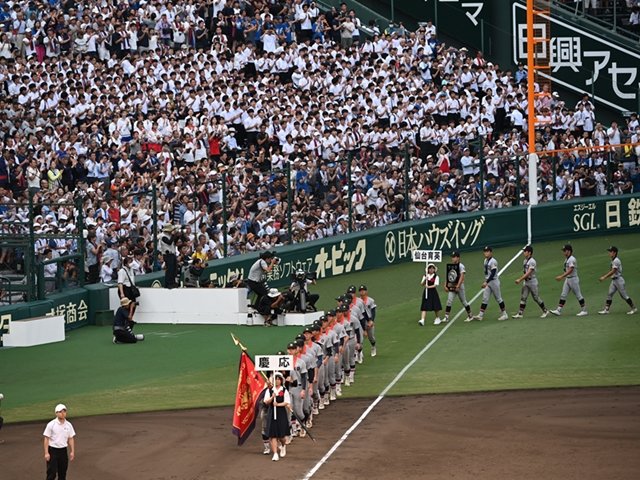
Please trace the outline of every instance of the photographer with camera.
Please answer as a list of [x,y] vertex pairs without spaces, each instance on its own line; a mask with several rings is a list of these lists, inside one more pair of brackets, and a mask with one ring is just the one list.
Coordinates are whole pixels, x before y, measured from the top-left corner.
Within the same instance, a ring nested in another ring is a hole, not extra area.
[[308,289],[308,284],[316,284],[316,274],[314,273],[306,272],[300,269],[296,271],[296,273],[291,275],[292,282],[289,289],[292,295],[287,310],[297,312],[304,313],[308,311],[317,311],[315,304],[319,299],[319,295],[310,293]]
[[258,260],[251,266],[246,283],[247,287],[257,295],[254,304],[255,306],[259,306],[262,299],[269,292],[266,283],[266,276],[274,267],[276,265],[280,263],[280,258],[276,257],[274,251],[265,251],[260,256]]
[[197,258],[193,258],[191,265],[187,266],[184,272],[184,287],[200,287],[200,278],[204,270],[208,265],[208,263],[203,263],[201,259],[196,257]]
[[134,304],[128,297],[123,297],[121,300],[121,305],[116,312],[114,316],[113,329],[113,338],[112,340],[114,344],[121,343],[136,343],[145,339],[143,334],[133,334],[132,330],[134,325],[131,314],[131,308]]

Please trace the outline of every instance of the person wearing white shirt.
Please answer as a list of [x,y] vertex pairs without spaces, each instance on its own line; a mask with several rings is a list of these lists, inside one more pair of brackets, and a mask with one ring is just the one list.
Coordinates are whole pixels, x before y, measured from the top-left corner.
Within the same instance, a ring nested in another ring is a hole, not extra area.
[[298,43],[302,44],[307,41],[311,40],[312,34],[312,16],[309,10],[309,4],[302,4],[302,10],[296,13],[296,20],[300,26],[300,30],[298,36]]
[[113,258],[104,258],[101,268],[100,273],[100,281],[103,283],[108,283],[113,281],[113,267],[112,269]]
[[73,461],[75,457],[75,439],[76,433],[71,422],[66,420],[67,409],[64,404],[58,404],[55,408],[55,412],[56,418],[52,420],[47,424],[43,433],[44,441],[44,458],[46,462],[47,474],[47,478],[53,479],[56,478],[65,479],[69,460]]
[[621,134],[617,124],[617,122],[612,122],[611,126],[607,131],[607,135],[609,140],[609,144],[612,145],[619,145],[621,142]]
[[515,105],[511,107],[511,111],[509,114],[513,127],[518,129],[521,130],[523,129],[524,121],[524,117],[521,111],[520,111]]
[[479,160],[474,158],[471,154],[469,148],[465,148],[462,156],[460,159],[464,177],[468,177],[479,173]]

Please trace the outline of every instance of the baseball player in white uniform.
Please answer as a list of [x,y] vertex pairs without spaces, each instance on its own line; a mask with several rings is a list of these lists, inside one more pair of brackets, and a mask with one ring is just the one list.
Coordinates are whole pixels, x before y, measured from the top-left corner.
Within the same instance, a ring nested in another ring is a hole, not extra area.
[[492,247],[488,246],[484,246],[483,253],[485,258],[484,263],[484,274],[485,280],[482,285],[483,293],[482,303],[478,314],[472,318],[475,320],[482,320],[492,294],[498,303],[501,313],[497,320],[503,321],[508,319],[508,315],[505,308],[505,304],[502,298],[498,270],[498,262],[493,256]]
[[563,287],[557,309],[551,310],[552,315],[560,315],[565,304],[567,296],[570,291],[574,293],[580,305],[581,309],[577,314],[577,316],[584,316],[588,315],[584,298],[580,289],[576,258],[573,254],[573,247],[569,244],[565,244],[562,249],[566,259],[564,263],[564,273],[555,277],[558,282],[564,280]]
[[375,331],[376,304],[374,299],[368,295],[368,291],[366,285],[360,285],[359,289],[360,299],[362,300],[364,307],[364,319],[366,323],[366,337],[368,338],[371,345],[371,356],[375,357],[377,354]]
[[631,309],[626,313],[630,315],[636,313],[637,309],[632,300],[626,292],[625,281],[622,275],[622,264],[620,259],[618,256],[618,248],[615,246],[610,246],[607,250],[609,253],[611,259],[610,270],[599,278],[601,282],[611,277],[611,282],[609,287],[604,309],[597,313],[604,315],[609,313],[614,295],[617,291]]
[[516,284],[524,283],[522,287],[520,303],[518,312],[511,317],[514,318],[522,318],[525,309],[528,296],[531,295],[533,299],[543,311],[541,318],[546,318],[549,313],[542,300],[539,296],[539,290],[537,277],[536,275],[537,263],[533,256],[533,250],[532,246],[528,245],[524,247],[523,252],[525,259],[523,263],[523,273],[519,278],[515,280]]
[[470,322],[473,318],[470,306],[466,298],[465,291],[465,287],[464,283],[466,271],[464,264],[460,261],[460,252],[454,250],[451,254],[452,262],[458,265],[459,273],[455,287],[453,288],[448,287],[448,282],[445,282],[444,288],[446,292],[448,292],[444,318],[441,322],[448,322],[454,299],[458,297],[466,311],[467,315],[465,322]]
[[[291,398],[291,407],[297,418],[302,420],[304,416],[303,404],[307,385],[307,366],[300,352],[303,341],[299,342],[292,342],[287,345],[288,354],[293,356],[293,367],[290,371],[289,377],[286,379],[289,383],[289,391]],[[292,431],[292,436],[304,435],[304,432],[295,418],[291,423]]]

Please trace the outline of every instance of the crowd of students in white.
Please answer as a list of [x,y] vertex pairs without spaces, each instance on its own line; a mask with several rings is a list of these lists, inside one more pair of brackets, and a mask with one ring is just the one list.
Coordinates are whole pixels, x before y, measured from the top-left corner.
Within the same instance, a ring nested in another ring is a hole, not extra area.
[[[527,169],[518,156],[527,151],[526,134],[527,91],[525,67],[496,66],[481,55],[442,43],[431,21],[412,32],[397,24],[383,30],[371,24],[372,37],[365,37],[356,13],[343,6],[324,13],[312,2],[297,0],[147,2],[121,7],[106,1],[64,1],[51,5],[38,2],[5,2],[1,23],[8,27],[0,36],[0,89],[0,185],[5,201],[21,203],[30,191],[41,202],[69,201],[81,191],[85,210],[98,230],[100,243],[135,236],[149,247],[152,233],[151,202],[143,193],[158,185],[158,228],[169,222],[182,225],[189,240],[185,256],[204,251],[206,258],[221,258],[225,244],[229,255],[389,224],[411,218],[477,210],[483,193],[485,208],[502,208],[526,199]],[[576,149],[558,159],[563,169],[553,173],[550,159],[541,161],[540,200],[549,200],[555,182],[557,198],[579,197],[583,178],[598,175],[598,183],[607,182],[603,173],[606,145],[638,140],[638,117],[632,117],[623,128],[599,124],[588,96],[571,108],[544,87],[537,99],[539,150]],[[72,222],[73,210],[46,206],[39,232],[58,232]],[[630,183],[637,151],[632,149],[616,181],[617,194],[624,191],[618,181]],[[292,209],[293,238],[288,239],[287,210]],[[223,216],[228,222],[225,243]],[[483,185],[477,175],[483,167]],[[595,193],[606,193],[606,184]],[[8,208],[6,218],[17,212]]]

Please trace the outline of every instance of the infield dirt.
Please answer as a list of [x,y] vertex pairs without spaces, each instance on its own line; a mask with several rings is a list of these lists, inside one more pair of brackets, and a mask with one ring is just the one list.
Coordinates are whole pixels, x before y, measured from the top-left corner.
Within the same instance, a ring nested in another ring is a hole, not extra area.
[[[623,387],[435,395],[385,398],[312,478],[331,480],[338,478],[371,479],[536,479],[636,479],[640,468],[640,387]],[[76,460],[70,464],[68,478],[82,480],[170,480],[238,479],[285,480],[302,478],[324,455],[371,403],[369,399],[345,400],[333,403],[317,418],[313,432],[316,443],[306,438],[297,438],[288,449],[287,457],[276,463],[263,454],[259,431],[255,432],[243,447],[238,447],[231,433],[231,408],[224,408],[73,418],[73,405],[69,405],[69,417],[77,432]],[[41,423],[6,425],[0,432],[0,471],[3,480],[44,478],[42,434],[45,424]]]

